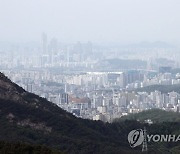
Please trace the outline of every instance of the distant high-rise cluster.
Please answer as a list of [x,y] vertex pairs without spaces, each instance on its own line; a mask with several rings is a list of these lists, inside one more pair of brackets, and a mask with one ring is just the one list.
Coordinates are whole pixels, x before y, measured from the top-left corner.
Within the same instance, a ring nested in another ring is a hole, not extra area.
[[[180,55],[174,48],[154,48],[119,46],[98,45],[89,41],[72,43],[64,43],[60,42],[54,37],[49,39],[46,33],[43,33],[41,37],[41,44],[30,44],[10,45],[6,47],[0,45],[0,69],[13,81],[28,91],[43,97],[67,111],[70,112],[79,117],[97,120],[109,121],[110,123],[114,119],[130,113],[134,113],[153,108],[158,108],[169,111],[180,112],[180,93],[171,91],[165,94],[155,89],[149,93],[145,91],[137,92],[136,90],[149,86],[178,86],[180,83],[180,74],[178,66]],[[176,58],[174,55],[176,52]]]

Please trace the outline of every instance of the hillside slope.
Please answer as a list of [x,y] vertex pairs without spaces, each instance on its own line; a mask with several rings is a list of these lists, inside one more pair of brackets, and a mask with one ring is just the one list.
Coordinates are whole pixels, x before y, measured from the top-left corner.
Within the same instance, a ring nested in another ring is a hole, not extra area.
[[89,120],[85,120],[74,117],[72,114],[68,113],[45,99],[33,94],[27,92],[23,89],[12,82],[6,77],[2,74],[0,74],[0,141],[16,142],[18,141],[27,143],[45,145],[69,153],[127,153],[131,152],[127,141],[120,140],[122,137],[120,133],[118,133],[116,127],[113,128],[112,125],[101,122],[100,121],[96,122]]

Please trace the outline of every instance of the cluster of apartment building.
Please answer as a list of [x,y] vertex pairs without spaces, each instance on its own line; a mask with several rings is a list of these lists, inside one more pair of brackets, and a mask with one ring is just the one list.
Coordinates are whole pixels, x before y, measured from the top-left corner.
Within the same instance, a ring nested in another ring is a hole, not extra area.
[[[132,113],[137,113],[146,110],[154,108],[159,108],[164,110],[171,111],[179,112],[180,104],[180,96],[177,92],[163,93],[159,91],[145,92],[139,92],[135,89],[151,85],[155,85],[159,84],[166,85],[178,84],[179,78],[179,74],[174,75],[170,73],[158,73],[152,77],[151,73],[145,74],[141,71],[113,72],[89,72],[77,74],[53,74],[49,71],[46,70],[42,71],[33,71],[21,70],[17,71],[3,70],[4,73],[13,81],[22,87],[26,90],[33,93],[45,98],[51,102],[56,104],[60,107],[67,111],[72,113],[77,116],[83,118],[106,121],[111,122],[116,118]],[[136,85],[131,87],[130,85]]]

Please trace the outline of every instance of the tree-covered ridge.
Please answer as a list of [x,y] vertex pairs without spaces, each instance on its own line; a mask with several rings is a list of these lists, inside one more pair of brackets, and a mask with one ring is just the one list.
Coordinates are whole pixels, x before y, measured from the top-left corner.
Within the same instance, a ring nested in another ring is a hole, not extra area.
[[[110,124],[99,121],[84,120],[76,117],[69,113],[63,110],[56,105],[34,94],[29,93],[25,91],[2,75],[0,79],[0,141],[6,141],[23,142],[43,145],[51,147],[57,149],[66,153],[100,153],[131,153],[132,151],[129,146],[126,140],[121,140],[121,134],[117,132],[116,127],[112,127]],[[133,153],[137,151],[133,151]]]
[[148,92],[148,93],[156,91],[156,90],[161,92],[164,93],[168,93],[173,91],[179,93],[180,95],[180,85],[178,84],[176,85],[153,85],[141,88],[136,89],[135,91],[138,92]]
[[132,120],[136,120],[142,122],[143,122],[148,119],[149,119],[153,120],[151,121],[155,123],[168,122],[180,122],[180,113],[175,112],[171,111],[166,111],[159,109],[153,109],[149,110],[143,111],[139,113],[134,113],[133,115],[133,113],[115,120],[116,121]]

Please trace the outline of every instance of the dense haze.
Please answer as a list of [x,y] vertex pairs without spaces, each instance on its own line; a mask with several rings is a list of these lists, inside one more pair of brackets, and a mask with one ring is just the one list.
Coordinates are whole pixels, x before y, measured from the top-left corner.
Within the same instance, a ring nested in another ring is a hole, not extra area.
[[172,43],[178,43],[180,39],[180,10],[179,12],[180,4],[180,0],[14,0],[0,0],[0,41],[21,41],[38,41],[42,32],[46,32],[51,37],[56,37],[61,41],[69,42],[82,41],[92,41],[100,43],[105,42],[128,43],[146,41],[164,41]]

